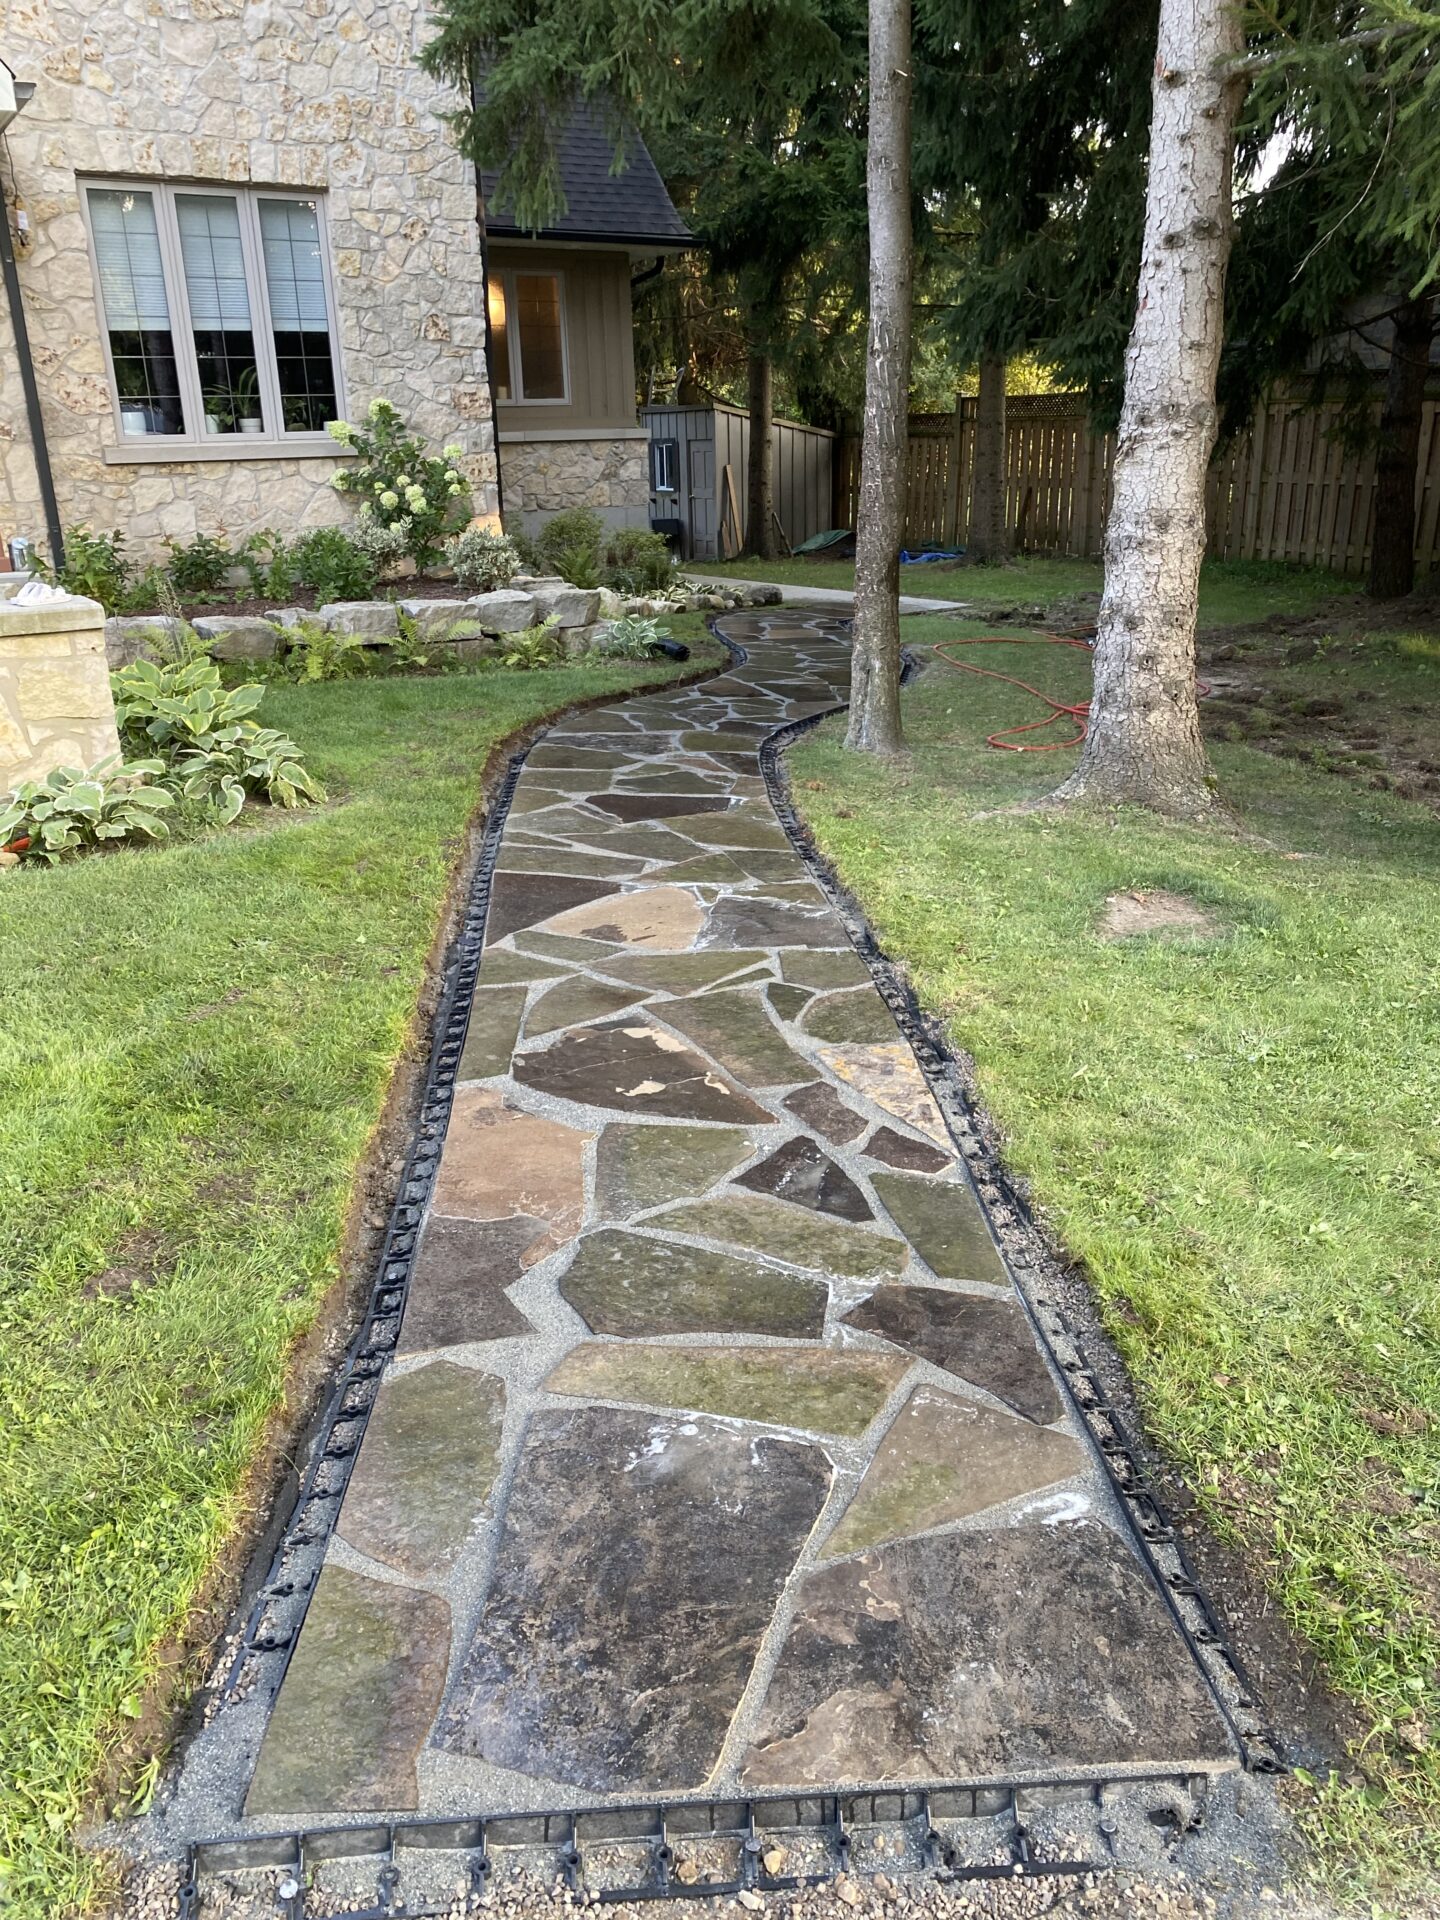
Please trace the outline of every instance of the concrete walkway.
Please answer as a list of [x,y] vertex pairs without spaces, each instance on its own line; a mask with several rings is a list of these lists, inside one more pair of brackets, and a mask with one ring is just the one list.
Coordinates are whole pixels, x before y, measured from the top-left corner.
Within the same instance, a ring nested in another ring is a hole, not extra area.
[[840,923],[774,817],[756,759],[763,735],[844,698],[849,658],[834,620],[773,609],[720,622],[749,655],[718,680],[563,721],[528,756],[505,827],[464,1053],[397,1332],[332,1531],[307,1538],[324,1556],[277,1698],[259,1667],[212,1716],[183,1768],[171,1826],[213,1832],[657,1798],[904,1782],[1026,1782],[1156,1768],[1223,1774],[1237,1763],[1225,1724],[1113,1502],[1084,1432],[1030,1325],[927,1083]]

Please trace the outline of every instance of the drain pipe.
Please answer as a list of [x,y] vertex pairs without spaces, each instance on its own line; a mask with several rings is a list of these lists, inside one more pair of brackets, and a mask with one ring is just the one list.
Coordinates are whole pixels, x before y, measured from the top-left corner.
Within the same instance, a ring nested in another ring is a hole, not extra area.
[[[496,509],[503,529],[504,497],[495,377],[493,328],[490,313],[490,265],[487,210],[481,170],[477,160],[474,164],[475,178],[475,212],[482,279],[484,361],[491,413],[492,437],[495,460]],[[470,82],[471,115],[478,113],[480,104],[480,87],[478,69],[472,67]]]
[[[3,276],[31,438],[33,456],[49,542],[52,567],[57,571],[64,566],[63,534],[21,292],[8,207],[0,207],[0,272]],[[16,82],[7,67],[0,74],[0,128],[4,127],[27,104],[34,91],[33,83]]]

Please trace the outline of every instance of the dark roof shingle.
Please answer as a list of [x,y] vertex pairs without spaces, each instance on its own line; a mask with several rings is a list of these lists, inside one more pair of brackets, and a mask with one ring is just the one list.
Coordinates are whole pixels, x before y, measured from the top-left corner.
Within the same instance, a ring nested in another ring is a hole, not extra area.
[[601,115],[589,106],[576,108],[561,140],[559,157],[567,209],[563,217],[537,234],[515,222],[512,210],[492,206],[496,175],[486,173],[481,178],[488,208],[487,229],[491,237],[550,238],[683,246],[693,239],[677,212],[642,140],[632,132],[626,140],[627,163],[620,173],[613,173],[614,140]]

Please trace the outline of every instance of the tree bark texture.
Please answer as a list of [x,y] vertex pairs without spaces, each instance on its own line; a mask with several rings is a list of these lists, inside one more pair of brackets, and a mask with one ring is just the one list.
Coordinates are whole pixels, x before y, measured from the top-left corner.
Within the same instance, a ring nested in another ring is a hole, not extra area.
[[979,365],[979,386],[975,412],[970,512],[966,543],[967,557],[981,563],[997,563],[1008,556],[1010,540],[1006,514],[1006,420],[1005,403],[1006,361],[999,356],[985,356]]
[[773,370],[770,355],[757,345],[751,345],[748,357],[748,400],[749,430],[746,531],[743,550],[746,555],[766,560],[775,559],[777,551],[773,522]]
[[1435,319],[1435,296],[1428,292],[1403,302],[1397,309],[1379,431],[1376,472],[1375,509],[1368,591],[1376,599],[1398,598],[1414,590],[1416,493],[1424,398]]
[[1055,798],[1137,803],[1180,816],[1202,816],[1215,805],[1212,778],[1200,732],[1195,675],[1195,640],[1199,572],[1206,540],[1205,485],[1217,429],[1216,374],[1222,340],[1224,284],[1232,240],[1231,187],[1235,119],[1242,84],[1226,70],[1242,49],[1241,11],[1232,0],[1161,0],[1144,235],[1136,317],[1127,350],[1124,400],[1117,438],[1088,737],[1077,769]]
[[856,556],[852,676],[846,747],[884,755],[899,753],[903,745],[900,716],[899,557],[906,513],[913,248],[910,195],[911,0],[869,0],[869,119],[867,149],[867,207],[869,227],[869,316]]

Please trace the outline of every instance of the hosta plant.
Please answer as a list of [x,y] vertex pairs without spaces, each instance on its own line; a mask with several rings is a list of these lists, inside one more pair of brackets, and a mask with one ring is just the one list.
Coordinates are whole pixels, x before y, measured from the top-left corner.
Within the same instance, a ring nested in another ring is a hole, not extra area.
[[648,659],[659,650],[661,643],[671,638],[670,632],[658,620],[637,615],[626,615],[612,622],[608,633],[591,649],[595,655],[607,658]]
[[121,742],[145,752],[159,750],[167,758],[195,744],[202,736],[247,720],[262,701],[264,688],[254,683],[227,690],[222,684],[219,666],[205,657],[176,663],[140,659],[110,675]]
[[222,823],[235,819],[247,793],[261,793],[273,803],[287,807],[325,798],[322,786],[303,768],[296,743],[276,730],[262,728],[250,717],[263,699],[264,687],[253,684],[226,690],[214,662],[199,659],[172,666],[143,660],[112,674],[117,720],[124,741],[142,741],[158,752],[165,763],[165,776],[191,800],[213,800]]
[[168,826],[159,816],[173,805],[173,793],[157,782],[165,770],[160,760],[123,761],[117,755],[86,770],[60,766],[43,779],[27,782],[0,799],[0,849],[26,860],[52,864],[64,854],[138,836],[153,839],[165,837]]
[[297,744],[279,732],[244,722],[199,736],[194,745],[178,754],[168,772],[186,798],[210,805],[219,824],[228,824],[236,818],[249,794],[262,794],[273,804],[287,808],[325,799],[323,786],[301,765]]

